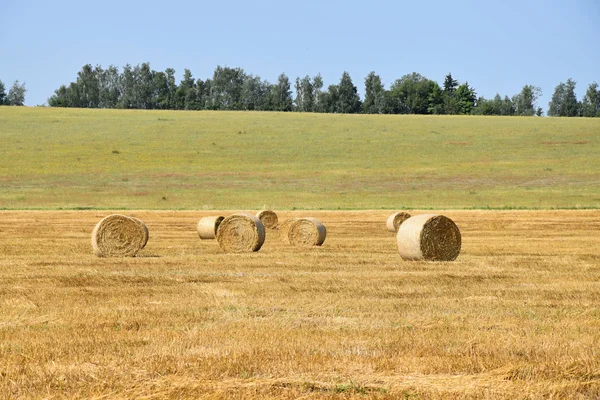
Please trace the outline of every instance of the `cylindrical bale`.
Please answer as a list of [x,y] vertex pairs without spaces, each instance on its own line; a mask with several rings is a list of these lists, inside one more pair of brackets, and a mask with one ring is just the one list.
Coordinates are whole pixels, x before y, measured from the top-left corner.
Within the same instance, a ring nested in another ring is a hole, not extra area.
[[271,229],[276,229],[278,225],[278,218],[277,214],[273,211],[269,210],[263,210],[259,212],[256,215],[266,228]]
[[149,231],[147,225],[140,219],[135,217],[129,216],[139,225],[137,226],[141,229],[144,236],[142,245],[142,249],[145,247],[148,241],[149,237]]
[[397,233],[398,230],[401,224],[407,219],[411,217],[412,216],[408,213],[404,212],[396,212],[388,217],[386,224],[388,230],[391,232]]
[[289,229],[293,222],[296,221],[296,217],[291,219],[287,219],[280,223],[277,228],[279,232],[279,236],[284,243],[289,244],[290,244],[289,237],[288,238]]
[[114,214],[106,217],[96,224],[93,231],[91,240],[93,249],[95,254],[100,257],[132,257],[136,255],[138,251],[142,249],[144,241],[144,233],[139,224],[133,219],[124,215]]
[[225,216],[207,216],[209,217],[204,217],[199,220],[197,227],[197,231],[199,235],[200,239],[206,240],[207,239],[215,239],[219,227]]
[[460,230],[452,220],[446,216],[433,214],[423,214],[414,216],[408,219],[401,224],[397,234],[397,242],[399,253],[404,260],[448,261],[455,260],[459,255],[461,248],[461,237]]
[[264,226],[257,217],[249,213],[238,213],[227,217],[221,222],[217,231],[216,238],[221,248],[227,252],[232,252],[237,253],[258,251],[264,243],[265,239],[265,230]]
[[299,218],[292,222],[288,230],[288,239],[290,244],[297,246],[303,246],[307,247],[314,246],[320,246],[324,243],[326,236],[326,228],[318,219],[309,217],[310,218]]

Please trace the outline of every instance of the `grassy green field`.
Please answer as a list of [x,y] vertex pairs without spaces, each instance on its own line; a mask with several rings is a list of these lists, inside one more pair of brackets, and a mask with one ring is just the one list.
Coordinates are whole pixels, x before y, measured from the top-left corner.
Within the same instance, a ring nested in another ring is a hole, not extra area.
[[115,209],[256,209],[264,207],[276,209],[521,208],[599,208],[600,201],[600,119],[522,118],[513,117],[405,116],[330,115],[289,113],[95,110],[0,107],[0,209],[108,208]]

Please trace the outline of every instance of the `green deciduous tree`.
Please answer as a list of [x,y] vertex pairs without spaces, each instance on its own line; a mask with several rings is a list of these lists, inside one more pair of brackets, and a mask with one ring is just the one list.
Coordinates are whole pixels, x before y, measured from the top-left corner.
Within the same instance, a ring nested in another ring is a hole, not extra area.
[[117,67],[110,65],[106,70],[102,70],[98,65],[96,68],[96,75],[98,79],[99,87],[99,103],[98,107],[103,108],[116,108],[118,105],[119,99],[121,95],[121,88],[120,75]]
[[318,98],[317,111],[323,113],[339,113],[338,109],[339,103],[338,101],[339,97],[339,89],[338,85],[329,85],[327,91],[319,91]]
[[520,93],[514,96],[512,100],[515,110],[515,115],[522,116],[531,116],[536,115],[537,109],[536,103],[542,93],[541,89],[539,87],[530,85],[525,85],[522,89]]
[[501,114],[499,115],[507,116],[511,116],[515,115],[515,108],[513,103],[511,99],[507,96],[505,96],[502,102],[501,109]]
[[338,86],[337,112],[342,113],[359,113],[361,109],[361,103],[360,98],[358,94],[357,87],[353,83],[349,73],[345,72],[341,76],[340,82]]
[[0,80],[0,106],[5,104],[6,102],[6,91],[4,83]]
[[417,73],[413,73],[404,75],[390,86],[388,101],[389,112],[396,114],[427,114],[430,102],[429,97],[430,93],[434,90],[434,82],[433,82]]
[[243,69],[217,66],[212,76],[209,98],[209,108],[216,110],[241,110],[243,105],[242,98],[243,85],[246,75]]
[[598,83],[594,82],[589,85],[585,95],[582,101],[582,116],[587,117],[600,117],[600,89]]
[[295,104],[295,109],[300,112],[310,112],[314,111],[316,98],[314,84],[309,75],[307,75],[301,79],[298,77],[295,84],[296,95]]
[[266,81],[262,81],[259,76],[247,75],[245,78],[243,85],[242,97],[243,107],[244,110],[271,110],[270,95],[271,85]]
[[25,87],[25,83],[21,84],[20,85],[17,79],[13,84],[8,93],[6,97],[6,104],[14,106],[23,106],[25,101],[25,95],[26,91]]
[[76,84],[78,86],[79,98],[79,102],[78,107],[87,108],[98,108],[100,101],[100,87],[98,77],[96,72],[90,64],[85,64],[78,73]]
[[566,83],[561,82],[558,86],[557,84],[551,100],[549,104],[548,115],[553,116],[573,117],[579,115],[579,111],[580,105],[577,100],[575,93],[576,82],[569,78]]
[[314,99],[315,102],[313,106],[313,111],[318,112],[322,112],[318,110],[321,108],[319,103],[322,96],[322,89],[324,85],[322,77],[319,72],[317,75],[313,77],[313,81]]
[[272,109],[275,111],[291,111],[293,104],[291,85],[288,77],[283,73],[279,75],[278,80],[276,84],[272,85],[271,90],[271,99]]
[[365,79],[365,97],[362,106],[362,112],[366,114],[380,114],[384,113],[386,108],[385,105],[386,98],[384,86],[379,76],[372,70]]
[[141,109],[152,109],[155,107],[154,88],[154,73],[156,72],[151,69],[150,64],[146,62],[134,68],[136,80],[135,87],[136,108]]
[[186,68],[182,79],[176,90],[176,108],[180,110],[194,110],[198,109],[197,99],[196,84],[195,80],[190,70]]

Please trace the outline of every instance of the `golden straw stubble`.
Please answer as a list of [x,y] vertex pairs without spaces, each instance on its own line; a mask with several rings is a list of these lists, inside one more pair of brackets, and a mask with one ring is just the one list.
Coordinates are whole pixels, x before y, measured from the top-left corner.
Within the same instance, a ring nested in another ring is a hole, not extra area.
[[199,220],[197,227],[197,231],[200,238],[204,240],[211,239],[215,239],[219,227],[225,216],[207,216],[209,217],[204,217]]
[[246,252],[256,252],[261,248],[265,240],[265,230],[264,226],[261,222],[255,215],[248,213],[237,213],[224,218],[217,231],[216,238],[221,248],[227,252],[239,253]]
[[407,219],[411,217],[412,216],[408,213],[404,212],[396,212],[388,217],[386,224],[388,230],[391,232],[397,233],[398,230],[401,224]]
[[460,231],[456,224],[449,218],[443,215],[431,214],[423,214],[414,216],[408,219],[401,224],[397,234],[397,244],[400,255],[405,260],[448,261],[455,260],[459,255],[461,248],[461,236]]
[[113,214],[104,218],[96,224],[93,231],[91,240],[93,249],[95,254],[100,257],[132,257],[136,255],[138,251],[142,249],[145,243],[146,238],[142,226],[132,218],[118,214]]
[[288,229],[287,235],[289,243],[295,246],[302,246],[307,247],[316,246],[320,246],[324,243],[326,236],[326,227],[316,218],[309,217],[307,218],[300,218],[291,222]]
[[256,214],[257,218],[262,222],[265,228],[272,229],[276,229],[278,225],[278,218],[277,214],[273,211],[269,210],[262,210]]

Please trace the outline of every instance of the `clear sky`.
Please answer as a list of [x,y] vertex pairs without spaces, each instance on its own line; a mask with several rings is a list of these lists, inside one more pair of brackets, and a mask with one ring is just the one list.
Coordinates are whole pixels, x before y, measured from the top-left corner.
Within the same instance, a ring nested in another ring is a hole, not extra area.
[[60,85],[72,82],[84,63],[119,66],[149,62],[154,70],[175,68],[178,82],[185,68],[190,68],[195,78],[210,78],[217,65],[241,68],[273,83],[283,71],[293,82],[297,76],[322,74],[325,86],[338,82],[343,72],[348,71],[363,97],[364,79],[371,70],[380,75],[386,87],[404,74],[415,72],[441,83],[449,71],[460,83],[468,81],[480,96],[515,95],[526,84],[539,86],[544,94],[537,104],[546,110],[555,86],[571,77],[577,82],[576,94],[581,99],[589,83],[600,80],[600,0],[578,0],[428,1],[323,1],[308,0],[293,2],[266,0],[243,1],[237,0],[208,2],[187,0],[153,1],[106,0],[98,2],[55,0],[0,0],[0,78],[8,89],[16,79],[27,84],[26,105],[43,104]]

